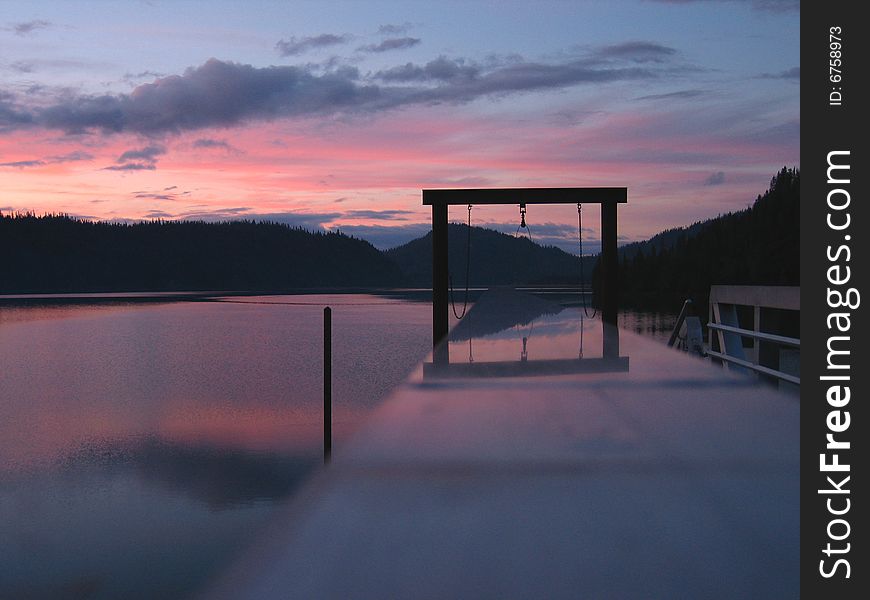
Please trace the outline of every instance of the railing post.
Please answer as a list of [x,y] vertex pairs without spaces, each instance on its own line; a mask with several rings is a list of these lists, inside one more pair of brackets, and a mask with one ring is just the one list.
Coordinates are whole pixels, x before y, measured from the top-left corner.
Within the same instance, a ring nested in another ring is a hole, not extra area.
[[672,347],[677,339],[679,332],[684,321],[692,304],[692,299],[686,299],[679,314],[671,335],[667,343],[667,346]]
[[331,319],[331,307],[325,307],[323,313],[323,343],[324,347],[323,366],[323,409],[324,417],[323,442],[324,462],[328,462],[331,454],[332,446],[332,372]]

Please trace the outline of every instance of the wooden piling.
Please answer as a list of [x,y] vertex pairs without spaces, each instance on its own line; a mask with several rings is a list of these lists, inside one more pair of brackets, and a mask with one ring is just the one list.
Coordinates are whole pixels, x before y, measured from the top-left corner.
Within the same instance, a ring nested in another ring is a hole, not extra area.
[[331,327],[331,307],[325,307],[323,314],[323,404],[324,419],[323,442],[324,462],[328,462],[331,454],[332,446],[332,360]]

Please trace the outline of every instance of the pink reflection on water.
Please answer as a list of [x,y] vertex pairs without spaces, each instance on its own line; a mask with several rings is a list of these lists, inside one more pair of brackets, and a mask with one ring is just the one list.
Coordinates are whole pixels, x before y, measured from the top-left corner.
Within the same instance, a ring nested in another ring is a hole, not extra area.
[[359,295],[265,297],[271,305],[203,302],[100,307],[0,308],[0,407],[0,473],[22,472],[48,467],[76,453],[79,447],[105,440],[161,439],[184,445],[205,445],[243,450],[312,454],[320,450],[322,430],[321,393],[322,305],[334,304],[334,428],[337,438],[347,435],[390,389],[403,380],[428,349],[429,315],[428,306]]

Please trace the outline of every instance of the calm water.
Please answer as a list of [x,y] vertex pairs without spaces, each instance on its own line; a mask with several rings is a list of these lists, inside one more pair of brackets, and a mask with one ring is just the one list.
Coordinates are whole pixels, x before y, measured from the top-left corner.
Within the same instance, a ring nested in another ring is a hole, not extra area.
[[[0,598],[175,598],[192,594],[236,557],[263,530],[275,510],[320,462],[322,306],[333,306],[333,388],[336,447],[368,413],[427,353],[430,341],[431,305],[364,295],[231,298],[224,302],[186,302],[0,307]],[[621,326],[666,340],[674,317],[643,313],[621,315]]]
[[430,305],[365,296],[237,298],[230,302],[0,308],[0,598],[167,598],[187,595],[233,559],[266,523],[272,512],[318,463],[322,432],[321,393],[322,305],[333,305],[334,385],[333,389],[336,445],[374,405],[422,359],[429,348]]
[[671,334],[677,319],[677,314],[633,310],[629,311],[622,311],[619,315],[619,327],[649,337],[666,344]]

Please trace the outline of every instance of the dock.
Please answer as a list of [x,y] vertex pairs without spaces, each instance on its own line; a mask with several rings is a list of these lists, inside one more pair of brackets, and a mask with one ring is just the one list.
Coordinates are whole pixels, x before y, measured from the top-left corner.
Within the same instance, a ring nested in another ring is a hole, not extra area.
[[[334,446],[331,462],[316,475],[249,552],[206,595],[210,598],[416,598],[795,598],[799,596],[799,401],[749,376],[733,372],[587,316],[582,308],[516,310],[516,303],[481,299],[444,342],[449,364],[436,364],[437,349],[376,411],[351,441]],[[475,313],[486,326],[475,328]]]

